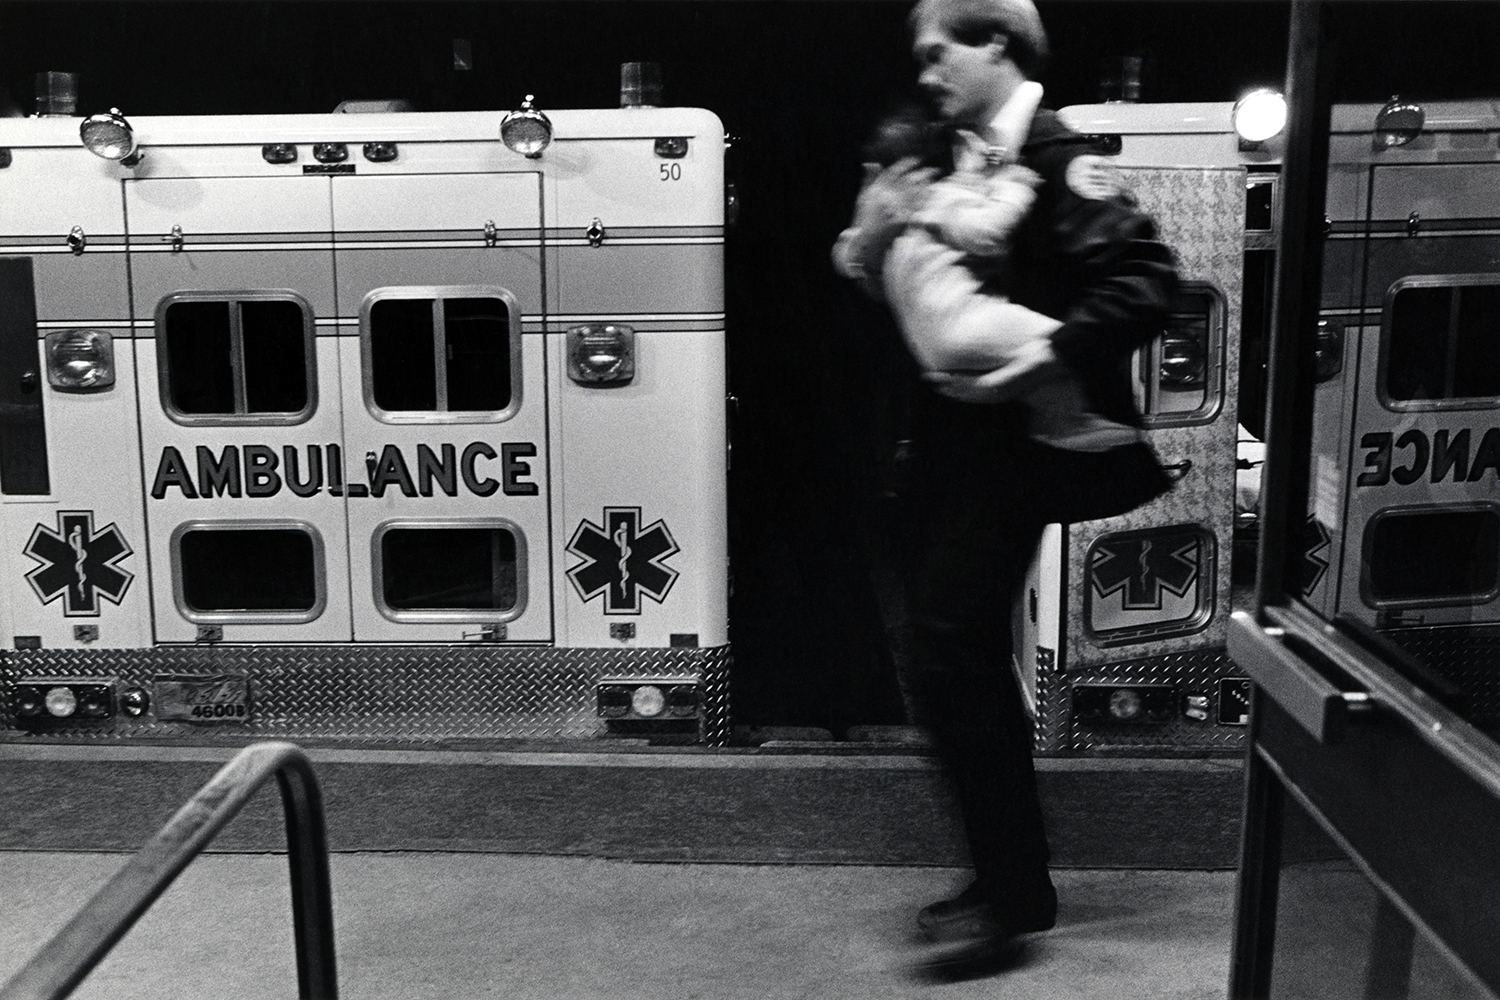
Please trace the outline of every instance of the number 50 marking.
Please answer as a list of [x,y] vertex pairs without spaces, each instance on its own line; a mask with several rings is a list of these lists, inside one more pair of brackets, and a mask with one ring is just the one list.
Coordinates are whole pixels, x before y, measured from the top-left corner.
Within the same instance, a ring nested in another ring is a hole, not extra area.
[[682,172],[680,163],[663,163],[659,165],[660,180],[664,182],[669,181],[677,181],[681,179]]

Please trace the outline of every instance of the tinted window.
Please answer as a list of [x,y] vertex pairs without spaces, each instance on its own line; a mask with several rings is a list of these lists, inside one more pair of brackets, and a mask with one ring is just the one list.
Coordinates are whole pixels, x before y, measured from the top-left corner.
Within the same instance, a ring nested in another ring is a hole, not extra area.
[[1385,392],[1393,402],[1500,397],[1500,284],[1473,284],[1448,286],[1413,286],[1399,289],[1392,298],[1386,351]]
[[1500,589],[1500,513],[1493,509],[1439,510],[1388,513],[1371,522],[1367,547],[1367,598],[1379,602],[1427,601],[1452,601],[1464,603],[1486,599]]
[[509,405],[511,376],[510,367],[509,318],[504,303],[489,298],[444,299],[448,396],[449,410],[500,410]]
[[170,299],[162,311],[158,330],[162,345],[162,383],[167,410],[182,416],[243,417],[273,416],[303,418],[310,410],[312,397],[312,344],[310,316],[301,300],[261,297],[240,299]]
[[380,297],[371,304],[367,316],[370,398],[377,409],[389,412],[494,412],[506,409],[512,401],[512,346],[511,313],[504,299],[489,296],[422,298]]
[[240,302],[245,380],[246,408],[249,413],[277,412],[285,413],[302,411],[308,405],[307,361],[304,352],[304,314],[296,303],[284,299]]
[[516,607],[518,594],[517,546],[515,536],[507,529],[495,527],[434,527],[430,528],[391,528],[381,538],[381,558],[382,600],[392,610],[508,611]]
[[1221,388],[1218,381],[1222,363],[1224,314],[1220,297],[1202,288],[1184,290],[1174,303],[1162,334],[1138,355],[1137,390],[1143,413],[1149,425],[1166,426],[1200,423],[1212,420],[1217,413]]
[[295,528],[244,529],[197,529],[184,532],[178,540],[183,601],[190,611],[210,612],[309,611],[317,604],[317,578],[316,551],[311,533]]
[[373,304],[370,311],[369,326],[372,390],[375,404],[386,411],[437,409],[436,374],[433,341],[433,302],[429,299],[381,299]]
[[221,301],[186,301],[170,304],[165,314],[166,357],[170,403],[177,411],[187,414],[231,414],[236,412],[232,351],[230,303]]
[[1087,558],[1088,586],[1085,592],[1085,623],[1100,645],[1110,645],[1191,633],[1207,625],[1213,610],[1215,582],[1216,544],[1214,536],[1198,525],[1177,525],[1101,535],[1091,546]]

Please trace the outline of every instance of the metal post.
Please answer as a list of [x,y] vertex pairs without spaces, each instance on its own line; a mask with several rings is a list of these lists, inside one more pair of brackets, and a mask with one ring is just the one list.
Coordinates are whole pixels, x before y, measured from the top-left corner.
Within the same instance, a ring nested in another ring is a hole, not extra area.
[[309,758],[294,743],[264,742],[243,749],[194,795],[39,952],[0,989],[0,1000],[55,1000],[68,996],[171,883],[274,774],[280,784],[286,820],[299,991],[302,1000],[336,1000],[337,994],[331,895],[321,797]]
[[[1246,779],[1240,860],[1237,877],[1236,918],[1231,952],[1228,997],[1232,1000],[1263,1000],[1270,995],[1284,825],[1285,793],[1277,777],[1256,751],[1253,738],[1259,713],[1252,711],[1252,738],[1246,761]],[[1253,696],[1262,701],[1263,694],[1257,689]]]
[[1265,463],[1262,470],[1262,508],[1256,591],[1256,609],[1283,602],[1283,594],[1300,594],[1300,561],[1292,552],[1308,509],[1308,455],[1311,436],[1311,378],[1315,332],[1320,303],[1331,109],[1333,53],[1324,50],[1324,0],[1297,0],[1292,7],[1286,83],[1289,116],[1287,146],[1282,168],[1281,245],[1278,257],[1269,350]]
[[[1314,339],[1322,289],[1322,264],[1332,98],[1332,53],[1324,50],[1324,0],[1295,0],[1291,13],[1285,86],[1289,115],[1287,147],[1283,163],[1279,248],[1270,333],[1261,523],[1254,613],[1299,595],[1301,566],[1294,546],[1300,542],[1302,522],[1311,507],[1308,494],[1311,429],[1311,379]],[[1286,791],[1258,751],[1259,711],[1253,709],[1246,756],[1246,789],[1229,988],[1230,1000],[1258,1000],[1269,996],[1272,976]],[[1266,697],[1258,688],[1252,694],[1257,707]]]

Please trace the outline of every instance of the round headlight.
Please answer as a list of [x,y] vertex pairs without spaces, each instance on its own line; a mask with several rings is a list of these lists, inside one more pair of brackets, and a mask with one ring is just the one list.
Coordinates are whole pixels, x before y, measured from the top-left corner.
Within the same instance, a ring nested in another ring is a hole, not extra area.
[[508,148],[528,158],[538,158],[552,140],[552,127],[549,119],[533,106],[533,96],[528,94],[520,109],[507,113],[500,125],[501,139]]
[[1233,111],[1233,122],[1235,130],[1240,138],[1248,142],[1260,142],[1270,139],[1281,132],[1287,122],[1287,108],[1285,99],[1281,94],[1263,89],[1246,94],[1236,104]]
[[142,154],[138,151],[132,128],[118,109],[112,109],[107,113],[87,117],[80,126],[80,136],[84,146],[96,155],[106,159],[118,161],[127,166],[132,166],[139,162]]
[[50,715],[59,718],[66,718],[72,716],[77,710],[78,702],[74,693],[69,687],[59,686],[47,690],[44,700],[45,708]]
[[1130,721],[1139,717],[1143,710],[1143,703],[1139,693],[1129,689],[1118,689],[1111,692],[1109,696],[1108,709],[1110,714],[1115,720],[1124,721]]
[[632,708],[635,714],[644,717],[654,717],[661,714],[665,710],[666,702],[665,696],[661,688],[654,685],[643,685],[635,689],[632,696]]

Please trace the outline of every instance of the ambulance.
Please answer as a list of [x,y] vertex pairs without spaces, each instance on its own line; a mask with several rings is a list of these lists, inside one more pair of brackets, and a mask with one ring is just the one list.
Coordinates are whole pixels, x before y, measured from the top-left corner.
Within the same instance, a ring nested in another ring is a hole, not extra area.
[[[1135,360],[1136,385],[1151,440],[1167,468],[1181,473],[1174,492],[1122,518],[1049,528],[1020,608],[1017,665],[1034,706],[1039,751],[1214,751],[1243,746],[1249,685],[1225,653],[1225,624],[1235,598],[1231,559],[1253,555],[1255,520],[1266,339],[1278,242],[1276,227],[1285,109],[1278,96],[1261,90],[1235,103],[1171,104],[1113,103],[1064,109],[1071,127],[1096,139],[1098,155],[1154,218],[1178,257],[1187,292],[1160,339]],[[1500,102],[1420,103],[1394,98],[1385,105],[1337,105],[1332,112],[1321,312],[1317,330],[1313,458],[1302,567],[1303,596],[1320,614],[1346,618],[1417,654],[1464,691],[1491,689],[1500,631],[1500,224]]]
[[0,740],[312,738],[414,741],[615,736],[722,744],[728,733],[725,318],[723,270],[726,134],[710,111],[646,106],[544,112],[529,98],[512,112],[421,113],[360,101],[323,115],[128,118],[123,114],[0,120],[0,668]]

